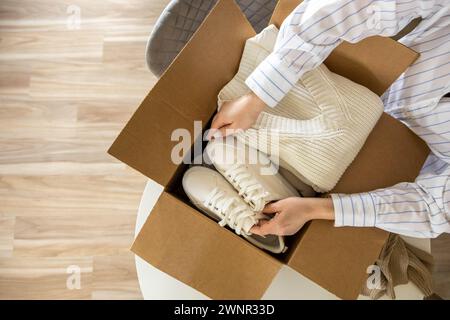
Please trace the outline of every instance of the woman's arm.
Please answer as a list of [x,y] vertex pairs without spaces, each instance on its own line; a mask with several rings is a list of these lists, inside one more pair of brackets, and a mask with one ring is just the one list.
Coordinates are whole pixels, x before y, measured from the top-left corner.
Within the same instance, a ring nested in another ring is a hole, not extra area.
[[270,204],[264,209],[264,213],[275,216],[270,220],[262,222],[250,231],[260,235],[272,234],[283,235],[292,235],[299,231],[307,221],[318,219],[335,220],[335,226],[376,227],[395,233],[414,237],[427,238],[434,238],[445,232],[450,234],[450,164],[448,171],[438,175],[427,175],[423,180],[419,179],[414,183],[401,183],[389,188],[379,189],[371,192],[345,195],[341,194],[332,194],[332,198],[303,198],[297,197],[284,199]]
[[434,238],[445,232],[450,234],[450,181],[449,172],[436,175],[429,175],[423,180],[419,179],[414,183],[401,183],[389,188],[385,188],[366,193],[348,195],[336,194],[332,195],[335,215],[335,226],[377,227],[394,233],[421,238]]
[[261,63],[247,79],[246,83],[255,94],[269,106],[274,107],[287,93],[303,74],[321,64],[332,51],[337,46],[343,41],[354,43],[373,35],[392,36],[398,33],[402,29],[413,19],[420,16],[425,17],[432,12],[434,6],[440,5],[441,0],[322,0],[305,0],[287,17],[281,26],[274,51]]

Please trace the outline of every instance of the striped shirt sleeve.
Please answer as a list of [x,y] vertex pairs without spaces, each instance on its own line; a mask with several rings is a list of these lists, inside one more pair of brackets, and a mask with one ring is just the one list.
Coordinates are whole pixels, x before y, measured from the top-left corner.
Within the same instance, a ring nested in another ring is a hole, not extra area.
[[450,233],[450,181],[447,175],[428,175],[426,179],[427,185],[421,182],[409,183],[401,183],[389,188],[381,189],[366,193],[348,195],[344,194],[333,194],[332,198],[335,211],[335,226],[377,227],[387,231],[408,236],[423,238],[434,238],[443,233]]
[[391,36],[396,34],[413,19],[419,16],[425,17],[439,0],[321,0],[305,0],[287,17],[281,26],[273,52],[264,60],[260,64],[246,80],[247,86],[270,107],[275,107],[304,73],[316,67],[325,60],[332,50],[344,40],[353,43],[373,35]]

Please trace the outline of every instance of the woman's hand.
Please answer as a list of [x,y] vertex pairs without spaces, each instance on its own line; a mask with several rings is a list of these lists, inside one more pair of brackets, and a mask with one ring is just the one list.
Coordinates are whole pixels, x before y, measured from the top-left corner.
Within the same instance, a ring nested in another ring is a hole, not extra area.
[[225,102],[213,119],[210,130],[207,136],[208,140],[219,132],[222,137],[233,133],[233,131],[241,129],[245,130],[251,127],[256,121],[259,115],[266,105],[260,98],[253,93],[250,93],[234,100]]
[[260,220],[260,223],[252,228],[249,232],[263,236],[268,234],[281,235],[292,235],[299,231],[303,226],[307,222],[314,219],[321,219],[334,220],[334,208],[331,198],[311,198],[291,197],[268,204],[264,209],[263,213],[275,216],[270,220]]

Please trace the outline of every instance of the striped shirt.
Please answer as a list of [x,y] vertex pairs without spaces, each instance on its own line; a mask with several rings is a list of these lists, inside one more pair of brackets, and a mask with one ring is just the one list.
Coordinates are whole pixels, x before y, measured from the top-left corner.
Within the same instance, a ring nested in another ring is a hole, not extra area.
[[370,192],[350,195],[338,194],[332,195],[335,212],[335,226],[374,226],[392,232],[415,237],[435,237],[444,232],[450,232],[450,98],[442,98],[450,90],[450,0],[306,0],[286,18],[281,27],[274,50],[255,70],[246,80],[246,85],[269,106],[275,107],[303,74],[321,64],[334,48],[343,41],[354,43],[372,35],[392,36],[396,34],[417,17],[423,18],[416,28],[397,41],[420,53],[420,57],[400,76],[382,96],[386,112],[404,123],[427,143],[431,152],[415,182],[399,184]]

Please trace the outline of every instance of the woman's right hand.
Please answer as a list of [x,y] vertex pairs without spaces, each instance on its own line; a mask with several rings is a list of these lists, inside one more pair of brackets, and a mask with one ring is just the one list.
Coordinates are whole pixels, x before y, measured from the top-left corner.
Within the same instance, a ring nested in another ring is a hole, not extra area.
[[232,134],[237,130],[245,130],[251,127],[256,121],[259,115],[266,105],[260,98],[253,93],[249,93],[234,100],[225,102],[213,119],[210,130],[208,133],[207,139],[209,140],[216,135],[225,136]]
[[260,220],[259,224],[251,228],[250,232],[256,234],[263,236],[270,234],[283,236],[296,234],[308,221],[315,219],[319,219],[334,220],[334,206],[331,198],[313,198],[291,197],[268,204],[262,212],[268,215],[274,215],[272,219],[268,220]]

